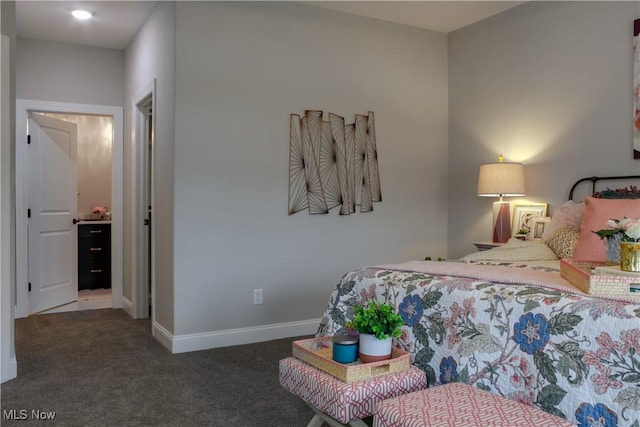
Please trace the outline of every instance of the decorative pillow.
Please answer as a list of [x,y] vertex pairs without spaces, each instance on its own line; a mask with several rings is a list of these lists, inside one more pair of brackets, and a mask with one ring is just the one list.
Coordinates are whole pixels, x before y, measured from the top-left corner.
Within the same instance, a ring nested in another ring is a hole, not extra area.
[[553,215],[551,221],[546,227],[541,237],[543,241],[548,239],[559,229],[566,226],[571,226],[578,230],[579,230],[581,225],[585,208],[585,203],[583,202],[576,203],[575,201],[570,200],[562,205]]
[[493,248],[489,250],[476,252],[465,256],[460,260],[469,261],[481,261],[479,260],[512,262],[523,261],[540,261],[557,260],[558,258],[548,246],[540,241],[529,240],[523,241],[512,237],[505,245]]
[[593,232],[602,229],[607,228],[607,220],[612,219],[620,219],[624,217],[635,218],[640,218],[640,199],[607,199],[588,197],[585,200],[586,207],[581,226],[579,236],[574,249],[573,258],[577,260],[586,261],[606,261],[606,252],[605,245],[598,235]]
[[555,253],[558,258],[572,258],[574,250],[579,234],[579,230],[572,226],[564,226],[557,230],[544,243]]

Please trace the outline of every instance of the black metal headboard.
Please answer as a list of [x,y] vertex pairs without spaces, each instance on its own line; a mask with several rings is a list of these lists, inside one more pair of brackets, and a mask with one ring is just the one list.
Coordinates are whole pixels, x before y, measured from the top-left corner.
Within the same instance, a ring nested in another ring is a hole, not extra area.
[[630,175],[626,176],[601,177],[594,176],[592,177],[583,178],[574,183],[570,191],[569,196],[569,200],[573,200],[573,195],[574,191],[579,184],[587,181],[591,181],[592,185],[592,189],[591,194],[596,193],[596,182],[603,180],[627,180],[640,179],[640,175]]

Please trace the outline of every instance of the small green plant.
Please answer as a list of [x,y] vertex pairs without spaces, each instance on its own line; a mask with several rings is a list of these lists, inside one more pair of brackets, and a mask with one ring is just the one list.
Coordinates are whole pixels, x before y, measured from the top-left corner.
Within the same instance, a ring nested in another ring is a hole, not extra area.
[[356,330],[360,333],[375,335],[377,339],[384,340],[391,336],[396,338],[401,336],[401,327],[404,323],[402,318],[399,314],[395,313],[392,304],[384,303],[377,301],[370,301],[368,305],[364,306],[355,306],[355,316],[353,320],[347,323],[347,326]]

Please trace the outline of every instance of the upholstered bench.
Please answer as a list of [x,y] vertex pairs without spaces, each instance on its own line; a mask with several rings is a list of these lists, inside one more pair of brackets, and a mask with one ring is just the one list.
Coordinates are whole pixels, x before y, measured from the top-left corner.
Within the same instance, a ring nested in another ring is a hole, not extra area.
[[571,422],[535,408],[462,383],[450,383],[445,385],[430,388],[426,390],[403,395],[386,400],[378,404],[373,423],[373,427],[424,427],[428,426],[473,427],[479,426],[486,427],[575,426]]
[[290,357],[279,361],[279,379],[282,387],[305,401],[316,413],[307,427],[319,427],[324,421],[333,426],[350,425],[356,427],[367,427],[361,419],[374,415],[377,404],[385,399],[420,390],[425,389],[427,385],[425,372],[416,367],[412,366],[407,370],[349,383],[344,382],[294,357]]

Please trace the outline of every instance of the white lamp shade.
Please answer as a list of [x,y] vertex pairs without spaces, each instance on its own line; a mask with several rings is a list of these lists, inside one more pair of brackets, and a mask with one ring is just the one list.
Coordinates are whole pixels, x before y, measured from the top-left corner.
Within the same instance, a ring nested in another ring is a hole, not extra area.
[[491,163],[481,165],[479,174],[477,192],[479,196],[490,196],[494,197],[507,196],[524,196],[525,191],[523,165],[519,163],[512,163],[503,162],[499,163]]

